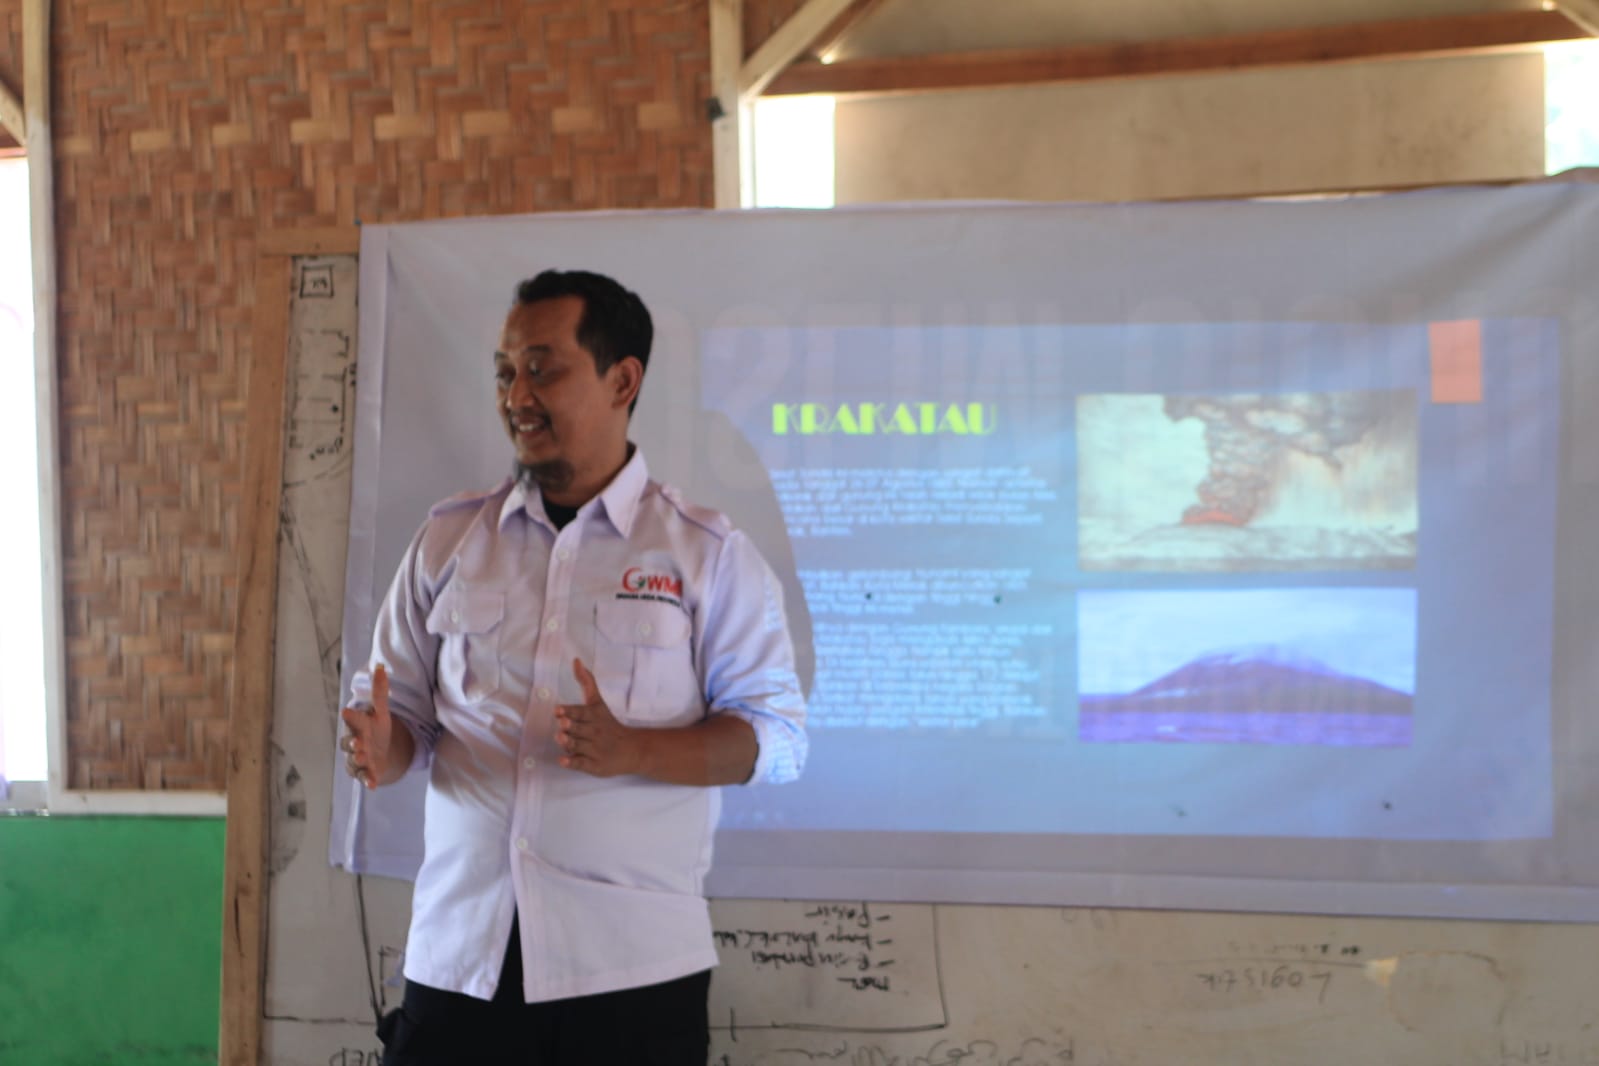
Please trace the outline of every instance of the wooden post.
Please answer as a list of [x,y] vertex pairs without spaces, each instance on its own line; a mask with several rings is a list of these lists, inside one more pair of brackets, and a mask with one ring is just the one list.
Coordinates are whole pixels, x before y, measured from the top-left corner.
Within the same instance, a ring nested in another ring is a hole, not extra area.
[[226,827],[220,1062],[226,1066],[258,1066],[260,1052],[265,964],[264,941],[267,874],[269,740],[274,666],[278,535],[286,381],[285,368],[292,259],[264,256],[257,260],[255,283],[255,322],[248,379],[245,465],[239,523],[241,537],[230,711],[227,789],[230,809]]
[[359,250],[359,232],[351,228],[260,233],[255,279],[255,316],[247,384],[246,445],[238,528],[241,532],[229,729],[219,1060],[224,1066],[258,1066],[261,1060],[266,969],[265,935],[268,881],[270,738],[273,705],[279,532],[283,474],[283,449],[288,397],[287,353],[292,275],[296,255],[351,254]]
[[33,335],[37,424],[37,465],[40,525],[40,566],[46,710],[48,725],[49,802],[54,805],[56,793],[68,786],[65,709],[66,692],[62,602],[64,585],[60,528],[61,502],[58,429],[57,302],[51,112],[51,0],[25,0],[23,8],[24,124],[29,183],[30,232],[34,322]]
[[750,189],[747,161],[750,155],[748,110],[739,92],[739,73],[742,60],[742,0],[709,0],[712,101],[707,103],[718,111],[712,120],[713,140],[714,206],[719,209],[735,209],[743,206],[745,193]]

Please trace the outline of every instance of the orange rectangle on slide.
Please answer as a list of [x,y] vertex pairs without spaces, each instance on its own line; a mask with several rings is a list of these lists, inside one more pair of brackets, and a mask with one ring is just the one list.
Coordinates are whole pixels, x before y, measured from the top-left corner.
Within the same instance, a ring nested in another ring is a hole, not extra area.
[[1436,321],[1429,324],[1431,398],[1434,403],[1446,404],[1477,403],[1482,401],[1481,325],[1479,320]]

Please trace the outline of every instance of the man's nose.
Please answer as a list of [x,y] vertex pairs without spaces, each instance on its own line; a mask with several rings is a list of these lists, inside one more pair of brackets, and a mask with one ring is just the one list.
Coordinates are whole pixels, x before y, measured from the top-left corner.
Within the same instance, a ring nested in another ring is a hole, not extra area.
[[513,379],[507,392],[506,401],[507,408],[514,409],[530,405],[534,395],[531,378],[525,374],[516,374]]

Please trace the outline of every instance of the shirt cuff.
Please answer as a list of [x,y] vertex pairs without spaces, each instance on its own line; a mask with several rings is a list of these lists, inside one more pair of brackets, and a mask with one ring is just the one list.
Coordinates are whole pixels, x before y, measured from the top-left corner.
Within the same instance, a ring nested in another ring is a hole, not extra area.
[[430,767],[432,760],[434,744],[432,740],[424,740],[426,732],[421,725],[413,723],[403,716],[395,714],[391,711],[391,718],[411,734],[413,742],[413,757],[406,771],[407,774]]
[[755,733],[758,749],[755,765],[746,784],[766,783],[779,784],[795,780],[799,777],[806,754],[804,736],[788,721],[773,715],[733,707],[716,712],[736,717],[749,723]]
[[[406,774],[429,767],[432,761],[433,748],[437,738],[430,735],[426,726],[413,721],[401,712],[397,712],[391,708],[391,721],[409,732],[413,742],[413,757],[406,770]],[[368,700],[355,700],[349,706],[370,712],[372,708]]]

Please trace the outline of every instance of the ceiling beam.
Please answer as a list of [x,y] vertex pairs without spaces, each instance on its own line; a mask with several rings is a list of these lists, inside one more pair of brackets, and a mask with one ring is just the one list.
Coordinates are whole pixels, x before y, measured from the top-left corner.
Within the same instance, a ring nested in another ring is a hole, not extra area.
[[26,128],[25,115],[21,100],[4,82],[0,80],[0,129],[21,145],[26,142]]
[[1575,23],[1583,28],[1590,36],[1599,37],[1599,0],[1557,0],[1557,8]]
[[768,84],[798,58],[809,51],[817,39],[829,29],[857,0],[807,0],[804,4],[779,27],[744,63],[739,73],[739,92],[747,101],[762,94]]
[[[904,57],[797,63],[777,75],[766,88],[766,95],[892,93],[1146,77],[1360,61],[1496,53],[1587,36],[1584,30],[1559,10],[1514,10],[1420,19],[1388,21],[1199,38],[1011,50],[997,50]],[[1598,6],[1599,0],[1581,0]]]

